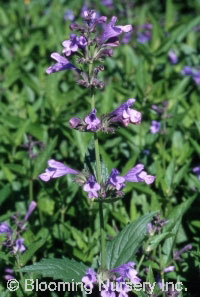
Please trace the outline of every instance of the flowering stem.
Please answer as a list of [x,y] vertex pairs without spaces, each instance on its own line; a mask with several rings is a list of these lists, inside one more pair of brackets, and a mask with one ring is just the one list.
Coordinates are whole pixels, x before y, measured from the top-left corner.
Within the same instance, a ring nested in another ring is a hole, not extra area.
[[[101,201],[99,204],[99,209],[100,227],[100,237],[101,255],[101,268],[102,270],[105,269],[105,237],[104,224],[103,209],[103,205]],[[98,140],[97,133],[94,133],[94,146],[95,150],[96,168],[96,175],[97,181],[100,185],[101,181],[101,167],[100,158],[99,145]],[[94,90],[95,89],[91,88],[91,108],[94,109],[95,107],[95,103]],[[92,64],[89,64],[89,78],[91,81],[92,65]]]

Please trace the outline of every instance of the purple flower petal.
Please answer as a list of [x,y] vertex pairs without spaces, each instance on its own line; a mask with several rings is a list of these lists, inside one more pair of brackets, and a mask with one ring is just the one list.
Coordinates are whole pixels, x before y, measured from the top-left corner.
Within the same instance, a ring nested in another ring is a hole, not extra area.
[[127,264],[123,264],[117,267],[112,270],[111,271],[118,274],[122,277],[124,278],[128,278],[133,284],[140,282],[140,280],[137,276],[137,272],[136,269],[132,268],[136,265],[135,264],[134,262],[128,262]]
[[84,120],[87,125],[87,130],[90,130],[94,132],[98,130],[96,129],[98,129],[100,124],[100,120],[96,117],[96,109],[93,109],[91,113],[84,119],[86,120]]
[[93,288],[93,284],[97,282],[97,276],[95,271],[94,271],[90,268],[88,268],[86,272],[81,281],[87,286],[90,286],[88,287]]
[[145,182],[146,184],[150,184],[154,182],[155,178],[154,176],[148,175],[144,170],[143,172],[144,166],[143,164],[139,164],[137,165],[128,171],[126,175],[124,175],[125,181],[132,182]]
[[142,117],[141,113],[135,110],[130,108],[130,106],[136,101],[134,100],[136,99],[132,98],[130,99],[129,99],[124,103],[119,106],[119,107],[109,114],[111,118],[110,121],[113,122],[118,122],[122,124],[126,127],[127,127],[129,123],[136,124],[140,124],[141,122]]
[[50,180],[51,178],[55,178],[68,174],[77,174],[80,172],[78,171],[65,166],[63,163],[55,161],[55,160],[52,159],[48,161],[49,169],[48,167],[45,171],[45,173],[40,174],[39,177],[42,180],[46,182]]
[[151,134],[155,134],[159,132],[161,127],[161,126],[160,122],[153,120],[151,124],[150,131]]
[[19,253],[23,253],[26,249],[24,245],[24,239],[23,238],[19,238],[18,240],[17,238],[14,249],[14,253],[21,252]]
[[4,222],[0,224],[0,234],[4,233],[9,234],[13,233],[12,232],[12,230],[9,225],[5,222]]
[[115,16],[113,16],[110,22],[106,25],[103,33],[100,39],[100,42],[101,44],[104,43],[112,38],[117,37],[124,32],[127,33],[133,30],[131,25],[119,26],[115,26],[115,24],[117,21],[117,17]]
[[57,63],[53,65],[46,69],[46,73],[49,74],[56,72],[63,71],[61,70],[71,69],[79,71],[76,67],[72,64],[64,57],[57,53],[52,53],[51,56],[53,59],[57,61]]
[[112,169],[112,171],[109,177],[108,178],[107,184],[110,184],[115,187],[118,191],[122,189],[123,187],[124,189],[125,183],[124,185],[125,179],[125,178],[120,176],[120,172],[116,169]]
[[96,192],[100,190],[100,186],[95,180],[94,176],[92,174],[88,179],[83,188],[84,191],[88,192],[88,198],[98,198],[98,193]]
[[169,59],[172,64],[177,64],[178,62],[178,58],[174,51],[169,51],[168,56]]
[[37,206],[37,203],[34,201],[32,201],[29,206],[28,210],[25,216],[23,222],[24,220],[24,222],[28,220],[29,216],[30,216]]

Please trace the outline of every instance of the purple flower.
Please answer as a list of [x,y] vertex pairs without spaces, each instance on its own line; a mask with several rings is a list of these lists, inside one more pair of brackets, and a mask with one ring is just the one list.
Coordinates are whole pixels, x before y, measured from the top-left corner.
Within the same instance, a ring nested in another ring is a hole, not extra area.
[[83,188],[84,191],[88,192],[88,198],[98,198],[98,194],[97,191],[100,190],[100,186],[95,180],[94,176],[92,174],[88,179]]
[[128,292],[132,290],[127,286],[128,285],[124,282],[126,281],[122,278],[124,277],[120,277],[116,279],[117,283],[116,281],[116,290],[119,294],[118,293],[118,297],[128,297],[127,291]]
[[113,289],[114,287],[113,282],[107,281],[107,284],[105,286],[107,287],[104,287],[101,291],[100,295],[102,296],[100,297],[116,297],[116,295]]
[[57,63],[53,65],[46,69],[46,73],[49,74],[56,72],[63,71],[61,70],[71,69],[79,71],[74,65],[69,62],[66,58],[62,56],[58,53],[57,54],[56,52],[51,54],[51,58],[52,58],[57,61]]
[[154,182],[155,178],[155,176],[148,175],[146,171],[143,171],[144,167],[144,165],[142,164],[137,164],[136,166],[132,168],[123,176],[127,182],[145,182],[146,184],[150,184]]
[[14,279],[15,278],[13,274],[14,274],[14,273],[13,269],[7,268],[4,270],[5,276],[4,274],[4,279],[7,280]]
[[79,38],[74,34],[71,34],[70,36],[70,40],[66,40],[62,42],[62,44],[64,47],[63,51],[61,52],[63,53],[67,56],[69,56],[73,53],[78,51]]
[[107,6],[105,7],[112,8],[113,6],[113,0],[101,0],[102,5]]
[[90,268],[88,268],[85,275],[83,277],[81,281],[87,286],[91,288],[91,290],[94,286],[93,284],[97,282],[96,272],[94,271]]
[[171,272],[175,270],[175,266],[169,266],[164,269],[163,270],[164,274],[165,273]]
[[141,32],[137,33],[137,40],[138,42],[143,44],[148,42],[149,40],[150,42],[152,35],[151,37],[151,32],[147,31],[143,32]]
[[91,113],[84,119],[86,120],[84,120],[87,125],[87,130],[90,130],[94,132],[98,129],[100,124],[100,120],[96,117],[96,109],[93,109]]
[[34,201],[32,201],[29,206],[28,210],[25,216],[23,222],[24,220],[24,222],[28,220],[29,216],[30,216],[37,206],[37,203]]
[[146,184],[150,184],[154,182],[155,178],[155,176],[148,175],[144,170],[143,172],[144,166],[143,164],[139,164],[129,170],[124,176],[120,176],[120,174],[118,170],[117,169],[113,169],[109,177],[108,176],[107,184],[111,184],[115,188],[118,190],[120,190],[124,188],[125,186],[125,182],[145,182]]
[[200,180],[200,166],[196,166],[198,167],[194,167],[192,171],[196,174],[198,179]]
[[49,167],[45,170],[45,173],[40,174],[39,177],[42,180],[46,182],[53,178],[57,178],[64,175],[69,174],[77,174],[80,172],[78,171],[65,166],[63,163],[55,161],[56,160],[52,159],[48,161],[48,163]]
[[123,33],[127,33],[133,30],[131,25],[119,26],[115,26],[115,24],[117,21],[117,17],[115,16],[113,16],[110,22],[106,25],[105,26],[103,33],[99,41],[101,45],[102,44],[103,44],[111,46],[115,46],[117,45],[116,42],[118,40],[118,36],[122,34]]
[[95,31],[95,28],[96,24],[101,24],[106,22],[107,21],[107,17],[105,16],[99,16],[99,14],[93,10],[85,10],[84,12],[83,10],[82,16],[86,22],[89,28],[90,33]]
[[76,117],[72,118],[69,120],[69,124],[71,128],[75,128],[80,125],[81,121],[81,119],[79,118],[74,118]]
[[185,66],[181,72],[182,75],[189,75],[189,76],[194,74],[194,72],[192,68],[193,67],[187,66]]
[[194,81],[196,84],[196,85],[200,85],[200,71],[198,71],[194,73],[192,77]]
[[11,228],[9,226],[6,222],[4,222],[0,224],[0,234],[5,233],[10,235],[12,232]]
[[20,252],[21,253],[23,253],[26,249],[24,245],[24,239],[22,238],[20,238],[16,240],[14,248],[13,247],[14,253]]
[[150,131],[152,134],[155,134],[160,131],[161,126],[160,122],[153,120],[151,124]]
[[66,10],[64,14],[64,19],[65,21],[70,20],[68,21],[73,21],[75,18],[74,14],[72,10]]
[[178,58],[174,51],[169,51],[168,55],[169,61],[170,59],[171,64],[177,64],[178,62]]
[[137,276],[137,272],[136,269],[132,268],[136,265],[135,264],[134,262],[128,262],[127,264],[123,264],[117,267],[110,271],[118,274],[123,278],[127,278],[134,284],[135,284],[141,281]]
[[78,42],[79,47],[85,48],[87,44],[87,41],[85,37],[84,36],[80,36]]
[[125,183],[125,178],[120,176],[120,172],[116,169],[112,169],[112,171],[108,179],[107,184],[111,184],[113,186],[119,191],[121,189],[125,187],[124,181]]
[[119,107],[109,114],[111,118],[111,122],[119,122],[125,126],[126,127],[127,127],[129,123],[136,124],[140,124],[141,122],[141,117],[142,119],[141,113],[135,110],[130,108],[130,107],[135,101],[136,100],[132,98],[130,99],[129,99],[124,103],[119,106]]

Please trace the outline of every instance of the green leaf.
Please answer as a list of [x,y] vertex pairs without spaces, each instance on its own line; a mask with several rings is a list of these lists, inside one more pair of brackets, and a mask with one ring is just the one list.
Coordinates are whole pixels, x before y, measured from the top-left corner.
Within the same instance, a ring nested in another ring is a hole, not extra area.
[[50,158],[53,152],[53,150],[56,145],[57,141],[57,137],[54,138],[54,139],[49,142],[49,143],[45,148],[39,155],[35,160],[34,163],[33,178],[36,178],[44,169],[47,165],[47,162]]
[[11,188],[10,184],[6,184],[0,191],[0,205],[4,202],[11,193]]
[[77,282],[81,281],[81,280],[85,273],[87,267],[82,263],[67,258],[59,259],[55,258],[53,259],[43,259],[42,261],[29,266],[23,267],[25,268],[20,269],[21,272],[33,273],[37,273],[42,275],[44,277],[51,277],[56,280],[56,279],[60,279],[66,282]]
[[158,246],[161,241],[165,239],[173,236],[175,234],[168,232],[164,232],[166,233],[159,234],[155,236],[151,239],[150,240],[148,244],[147,250],[148,252],[153,250]]
[[20,258],[20,262],[23,267],[32,257],[36,252],[39,249],[43,246],[47,239],[48,235],[49,234],[47,229],[44,231],[46,231],[43,238],[40,240],[36,242],[30,243],[32,244],[28,247],[27,251],[24,252]]
[[175,235],[165,240],[163,248],[163,251],[165,255],[163,257],[163,269],[167,265],[170,259],[174,245],[175,245],[176,238],[181,222],[183,216],[189,208],[195,199],[196,197],[196,195],[194,195],[194,196],[188,199],[179,205],[174,208],[170,213],[168,217],[169,221],[166,225],[163,230],[163,232],[171,232]]
[[126,226],[112,241],[107,244],[106,251],[107,251],[106,258],[107,267],[108,269],[112,269],[122,264],[126,263],[132,259],[139,247],[146,234],[146,226],[151,220],[155,214],[155,212],[151,213],[146,214],[132,223]]

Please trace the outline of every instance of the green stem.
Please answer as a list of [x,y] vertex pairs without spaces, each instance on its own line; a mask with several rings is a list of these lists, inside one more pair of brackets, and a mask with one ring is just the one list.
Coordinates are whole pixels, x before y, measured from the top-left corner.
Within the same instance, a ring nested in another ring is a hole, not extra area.
[[99,204],[99,211],[100,223],[101,243],[101,269],[104,270],[105,268],[105,235],[104,226],[103,209],[103,204],[101,201]]
[[33,182],[32,177],[29,181],[29,198],[30,202],[33,201]]
[[137,266],[137,271],[139,271],[140,267],[142,264],[145,257],[144,253],[141,257],[141,258]]
[[[99,208],[100,228],[100,239],[101,259],[101,268],[102,270],[105,269],[105,234],[104,225],[103,208],[103,204],[101,201],[99,204]],[[96,174],[97,181],[100,185],[101,183],[101,169],[100,156],[99,145],[98,140],[97,133],[94,133],[94,146],[95,150],[96,168]],[[91,105],[92,111],[95,107],[95,103],[94,90],[91,86]],[[93,67],[92,63],[90,64],[89,65],[89,77],[90,83],[91,83]]]

